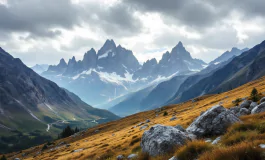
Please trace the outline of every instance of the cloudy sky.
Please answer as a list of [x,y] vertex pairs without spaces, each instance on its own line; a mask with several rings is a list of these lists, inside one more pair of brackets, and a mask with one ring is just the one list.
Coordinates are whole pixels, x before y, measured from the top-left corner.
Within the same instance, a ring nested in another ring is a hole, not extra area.
[[176,45],[178,41],[182,41],[187,50],[191,53],[193,57],[200,58],[207,62],[211,61],[225,51],[235,47],[241,48],[252,47],[265,39],[265,0],[224,0],[220,1],[206,0],[94,0],[0,0],[0,46],[13,55],[20,58],[29,66],[39,63],[54,64],[59,62],[60,58],[68,59],[74,55],[78,59],[82,59],[83,54],[92,47],[97,50],[102,46],[106,39],[112,39],[117,43],[133,51],[136,57],[142,62],[154,57],[159,60],[165,51],[170,49]]

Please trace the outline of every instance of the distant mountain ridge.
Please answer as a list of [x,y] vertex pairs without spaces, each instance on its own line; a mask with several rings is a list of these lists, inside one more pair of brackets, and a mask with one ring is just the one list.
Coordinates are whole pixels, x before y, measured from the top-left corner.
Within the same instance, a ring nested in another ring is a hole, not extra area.
[[[119,103],[110,108],[109,110],[122,116],[124,116],[127,110],[127,115],[138,112],[163,106],[168,104],[175,103],[184,102],[180,100],[183,93],[194,85],[195,85],[201,80],[212,75],[216,71],[220,69],[232,61],[236,56],[242,53],[248,49],[239,50],[233,47],[230,53],[229,51],[223,53],[223,54],[211,63],[205,68],[201,70],[201,71],[191,75],[177,75],[170,79],[166,81],[162,82],[155,86],[150,90],[150,88],[147,88],[134,93],[133,92],[133,96],[128,97]],[[155,60],[151,60],[146,62],[143,66],[148,65],[153,66],[157,64]],[[189,91],[192,92],[192,90]],[[148,91],[148,93],[145,92]]]
[[230,50],[232,51],[227,51],[222,54],[222,55],[218,57],[214,60],[209,63],[209,65],[214,64],[216,64],[226,61],[231,58],[235,56],[235,57],[240,55],[242,53],[250,49],[246,48],[245,48],[241,50],[235,47],[234,47]]
[[246,83],[259,78],[265,75],[265,67],[264,63],[265,57],[265,40],[263,42],[235,57],[226,64],[220,68],[214,71],[208,76],[201,78],[198,82],[194,84],[182,93],[181,96],[170,102],[173,103],[177,103],[185,101],[189,99],[194,98],[201,95],[215,93],[224,92],[232,89],[242,85]]
[[40,74],[43,73],[43,72],[48,70],[49,65],[47,64],[37,64],[32,67],[30,68],[33,69],[36,73]]
[[170,53],[166,52],[158,63],[155,59],[148,60],[142,66],[138,61],[131,51],[124,48],[120,45],[117,46],[113,40],[107,40],[97,53],[93,48],[86,52],[82,60],[76,61],[75,57],[71,58],[67,64],[63,58],[58,65],[50,66],[48,70],[42,73],[43,76],[59,84],[59,85],[72,91],[78,95],[87,102],[89,102],[93,105],[99,105],[116,98],[116,97],[121,96],[158,83],[163,81],[174,75],[190,74],[192,72],[200,70],[205,67],[206,63],[201,60],[193,59],[188,51],[187,52],[182,43],[180,42],[174,47]]

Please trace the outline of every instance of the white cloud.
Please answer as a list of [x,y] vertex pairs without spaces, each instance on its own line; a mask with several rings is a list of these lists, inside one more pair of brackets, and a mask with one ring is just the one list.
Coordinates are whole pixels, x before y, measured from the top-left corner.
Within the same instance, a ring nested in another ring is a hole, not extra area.
[[[102,46],[106,39],[114,39],[117,44],[120,44],[128,49],[132,50],[141,63],[152,58],[161,59],[163,53],[168,50],[169,51],[181,40],[193,57],[202,59],[208,62],[233,47],[245,48],[254,46],[264,40],[265,31],[264,27],[265,23],[264,10],[258,6],[265,5],[263,0],[257,0],[251,4],[249,1],[244,0],[238,5],[233,1],[225,1],[219,2],[196,0],[187,1],[181,0],[177,2],[174,0],[165,1],[157,0],[152,1],[144,0],[60,0],[56,1],[56,5],[49,5],[50,1],[32,0],[19,1],[15,0],[0,0],[0,20],[5,23],[0,23],[0,46],[15,56],[21,58],[27,65],[33,65],[36,63],[43,63],[54,64],[58,62],[61,57],[67,59],[73,56],[80,60],[86,51],[93,47],[97,50]],[[196,3],[197,9],[193,8]]]

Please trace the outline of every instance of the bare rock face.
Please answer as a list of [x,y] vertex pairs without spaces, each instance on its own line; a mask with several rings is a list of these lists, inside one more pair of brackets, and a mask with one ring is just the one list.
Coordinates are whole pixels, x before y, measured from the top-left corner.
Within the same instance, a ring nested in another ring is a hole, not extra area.
[[226,129],[232,124],[237,122],[241,122],[241,120],[234,114],[230,111],[226,109],[222,106],[218,105],[219,106],[215,106],[208,110],[196,119],[186,130],[188,132],[190,132],[194,134],[198,137],[206,136],[211,135],[219,135],[225,133]]
[[146,152],[147,153],[151,156],[155,156],[167,153],[173,150],[176,146],[180,146],[185,144],[187,140],[188,142],[190,139],[185,133],[173,127],[169,126],[164,126],[159,124],[152,127],[147,131],[145,131],[142,137],[141,145],[142,149],[142,152]]
[[251,114],[262,113],[260,112],[265,112],[265,102],[262,103],[258,105],[253,109],[252,108]]

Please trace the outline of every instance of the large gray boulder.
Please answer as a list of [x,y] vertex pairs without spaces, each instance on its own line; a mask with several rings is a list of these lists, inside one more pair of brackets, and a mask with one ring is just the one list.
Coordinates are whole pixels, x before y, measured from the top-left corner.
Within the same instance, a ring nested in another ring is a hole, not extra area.
[[265,102],[264,102],[260,104],[253,109],[252,108],[251,114],[253,114],[260,113],[265,111]]
[[250,111],[246,108],[241,108],[240,111],[236,114],[239,118],[239,116],[248,115],[250,114]]
[[139,156],[136,154],[131,154],[126,158],[130,160],[133,159],[135,159]]
[[171,126],[164,126],[159,124],[152,127],[147,131],[145,131],[142,137],[141,145],[142,151],[143,152],[147,153],[151,156],[155,156],[165,154],[173,150],[176,146],[180,146],[185,144],[187,140],[188,142],[190,139],[185,133]]
[[252,102],[251,100],[245,100],[238,106],[241,108],[249,108]]
[[258,104],[257,102],[252,102],[250,105],[249,109],[250,111],[255,108]]
[[126,158],[122,155],[118,155],[116,159],[119,160],[124,160]]
[[203,114],[196,119],[186,130],[188,132],[190,132],[194,134],[198,137],[200,137],[210,135],[219,135],[225,133],[226,129],[232,124],[237,122],[241,122],[241,120],[234,114],[230,111],[224,108],[223,106],[217,105],[208,110]]

